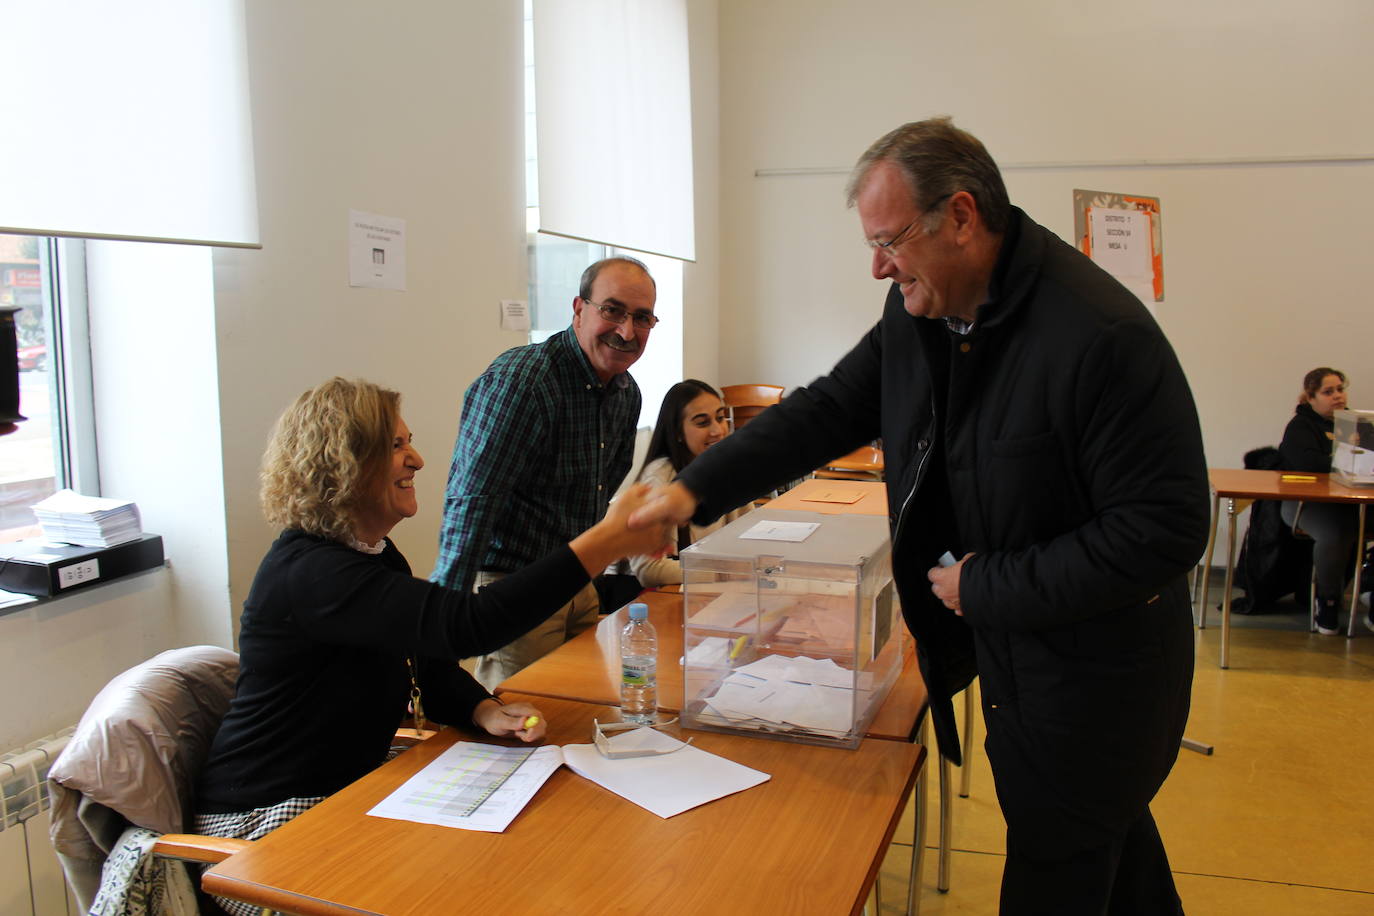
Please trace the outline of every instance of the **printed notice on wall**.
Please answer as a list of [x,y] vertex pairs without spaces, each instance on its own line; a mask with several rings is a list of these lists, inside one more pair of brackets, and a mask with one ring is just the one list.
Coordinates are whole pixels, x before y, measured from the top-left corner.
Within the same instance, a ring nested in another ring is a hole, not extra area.
[[1140,298],[1147,306],[1163,300],[1163,268],[1159,198],[1111,192],[1074,190],[1075,232],[1079,248]]
[[1153,300],[1149,214],[1132,210],[1101,208],[1091,208],[1089,214],[1093,260],[1144,299]]
[[349,286],[354,287],[400,290],[406,290],[405,220],[349,210]]
[[530,327],[529,312],[527,302],[523,300],[508,300],[501,300],[501,328],[505,330],[528,331]]

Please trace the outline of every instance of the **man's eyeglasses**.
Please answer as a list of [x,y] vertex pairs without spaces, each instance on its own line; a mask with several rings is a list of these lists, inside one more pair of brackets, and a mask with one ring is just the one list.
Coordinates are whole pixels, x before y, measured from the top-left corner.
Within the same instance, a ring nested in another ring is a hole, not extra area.
[[872,239],[865,239],[865,243],[872,251],[881,252],[889,256],[895,252],[896,246],[902,242],[909,231],[914,227],[928,214],[933,211],[953,194],[946,194],[933,201],[926,211],[902,229],[888,242],[882,243]]
[[661,320],[651,312],[645,311],[630,312],[622,306],[608,303],[597,303],[589,300],[583,300],[588,304],[594,306],[605,319],[617,325],[623,325],[627,318],[631,319],[635,327],[642,329],[651,329]]

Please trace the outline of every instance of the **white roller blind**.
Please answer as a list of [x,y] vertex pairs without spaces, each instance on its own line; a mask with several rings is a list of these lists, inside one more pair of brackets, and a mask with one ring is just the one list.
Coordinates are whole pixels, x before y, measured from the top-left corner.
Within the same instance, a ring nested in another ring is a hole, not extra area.
[[535,0],[533,22],[538,150],[540,232],[690,260],[695,259],[688,36],[685,0]]
[[0,232],[186,242],[258,248],[258,232],[242,0],[32,0],[5,4],[5,129],[0,151]]

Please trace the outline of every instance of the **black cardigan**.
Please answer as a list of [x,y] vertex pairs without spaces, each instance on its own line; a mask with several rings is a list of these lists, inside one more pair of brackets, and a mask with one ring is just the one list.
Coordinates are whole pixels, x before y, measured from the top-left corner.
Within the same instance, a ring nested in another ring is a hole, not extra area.
[[461,658],[493,651],[523,634],[573,597],[589,581],[585,569],[567,546],[474,594],[452,590],[411,576],[407,561],[389,540],[381,555],[368,555],[336,542],[288,529],[279,536],[262,561],[245,604],[242,618],[240,668],[235,697],[215,739],[199,782],[195,811],[207,814],[241,812],[294,798],[332,795],[383,761],[395,729],[406,713],[410,686],[405,658],[415,657],[427,717],[458,726],[469,725],[474,706],[491,695],[456,663]]
[[1321,416],[1305,401],[1296,407],[1294,415],[1286,426],[1279,449],[1284,470],[1311,472],[1329,472],[1331,467],[1334,421]]

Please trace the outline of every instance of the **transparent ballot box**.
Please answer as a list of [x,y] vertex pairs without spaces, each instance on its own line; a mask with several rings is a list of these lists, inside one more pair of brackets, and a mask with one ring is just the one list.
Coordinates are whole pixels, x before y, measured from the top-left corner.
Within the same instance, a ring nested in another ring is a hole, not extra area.
[[1374,411],[1345,409],[1335,411],[1334,418],[1332,465],[1332,475],[1347,486],[1374,487]]
[[684,607],[684,693],[682,721],[688,727],[748,734],[829,746],[856,748],[901,670],[905,632],[892,579],[887,518],[763,509],[751,512],[682,551]]

